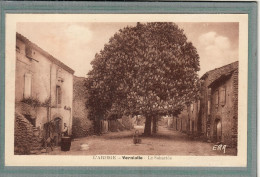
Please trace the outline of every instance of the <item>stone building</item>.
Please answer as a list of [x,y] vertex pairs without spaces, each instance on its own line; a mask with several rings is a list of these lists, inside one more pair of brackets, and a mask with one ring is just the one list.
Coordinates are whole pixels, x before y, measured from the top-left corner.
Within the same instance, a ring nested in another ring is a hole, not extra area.
[[180,118],[176,120],[180,122],[177,124],[181,125],[178,127],[180,127],[179,131],[186,133],[187,133],[188,128],[190,124],[189,125],[188,119],[186,119],[188,116],[188,110],[187,112],[188,109],[186,105],[180,115],[178,115],[178,118]]
[[[211,123],[213,122],[209,121],[212,119],[212,111],[214,111],[213,107],[212,107],[214,95],[212,95],[212,87],[211,89],[212,84],[224,76],[228,73],[235,71],[233,70],[238,70],[238,62],[234,62],[232,63],[224,66],[207,72],[201,77],[201,81],[200,100],[200,107],[201,107],[199,116],[201,120],[201,135],[208,138],[212,136],[212,133],[210,136],[210,129],[212,129]],[[228,89],[234,92],[238,91],[238,88],[230,85],[228,85]],[[224,85],[225,80],[221,81]],[[238,80],[236,80],[236,84],[238,84]],[[232,80],[234,79],[232,78],[228,78]]]
[[222,142],[230,146],[237,147],[237,140],[238,118],[238,62],[237,65],[230,65],[220,69],[224,70],[219,75],[215,72],[216,78],[210,84],[208,87],[211,96],[209,101],[211,106],[210,107],[210,116],[208,120],[209,124],[209,137],[212,141],[217,142]]
[[15,95],[15,112],[27,119],[33,127],[39,131],[43,138],[51,136],[55,139],[56,146],[59,142],[64,123],[66,123],[68,127],[68,133],[71,134],[72,126],[72,111],[73,89],[73,77],[74,71],[70,68],[30,41],[25,37],[18,33],[16,35],[16,64]]
[[80,77],[74,76],[73,87],[73,132],[72,132],[74,137],[82,137],[86,136],[91,135],[94,133],[93,122],[93,120],[89,120],[88,117],[88,111],[86,107],[86,93],[87,95],[85,84],[84,86],[85,80],[85,78],[84,77]]
[[222,142],[230,146],[236,147],[237,143],[237,132],[238,102],[238,62],[234,62],[225,66],[206,72],[201,78],[200,98],[198,100],[187,106],[187,110],[182,111],[181,115],[185,114],[188,116],[182,116],[182,120],[187,124],[186,128],[186,132],[194,136],[198,136],[204,139],[212,140],[210,141],[215,142]]
[[201,125],[199,122],[199,114],[200,104],[197,102],[193,102],[189,105],[185,105],[184,109],[183,110],[177,117],[173,117],[172,120],[173,125],[172,126],[173,130],[175,130],[186,133],[190,135],[196,136],[200,136],[200,129],[201,129],[199,125]]
[[200,120],[201,120],[199,115],[200,107],[200,102],[199,100],[195,102],[193,102],[187,107],[188,121],[188,127],[187,125],[188,131],[186,132],[195,136],[200,136],[201,130],[201,124]]
[[186,128],[187,124],[187,121],[189,121],[185,118],[189,116],[188,115],[186,111],[184,110],[183,110],[180,115],[176,116],[168,116],[164,119],[167,119],[167,128],[171,129],[175,131],[185,132],[186,134],[187,126]]

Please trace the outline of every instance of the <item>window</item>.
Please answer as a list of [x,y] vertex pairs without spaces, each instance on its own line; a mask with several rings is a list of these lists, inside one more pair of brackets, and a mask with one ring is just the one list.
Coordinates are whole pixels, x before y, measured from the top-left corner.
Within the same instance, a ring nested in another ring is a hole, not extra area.
[[200,110],[200,100],[198,100],[197,103],[197,112],[201,111]]
[[192,113],[194,109],[194,106],[192,102],[190,109]]
[[32,79],[31,73],[26,73],[24,77],[24,98],[28,98],[31,97],[31,77]]
[[221,87],[220,98],[220,102],[221,106],[224,106],[226,102],[226,89],[224,86],[222,89]]
[[210,110],[211,106],[210,102],[211,103],[209,99],[208,101],[208,115],[210,115]]
[[219,90],[216,90],[215,99],[215,103],[217,108],[219,105]]
[[25,51],[26,57],[28,57],[30,59],[34,58],[33,57],[33,52],[31,47],[27,46],[26,47]]
[[62,75],[62,71],[59,67],[56,71],[56,75],[57,79],[61,77]]
[[60,106],[61,102],[61,95],[62,97],[61,92],[61,87],[60,86],[56,86],[56,102],[57,106]]
[[210,115],[211,103],[211,88],[208,88],[208,112],[207,110],[208,114],[209,115]]
[[211,95],[211,88],[208,88],[208,97],[212,96]]

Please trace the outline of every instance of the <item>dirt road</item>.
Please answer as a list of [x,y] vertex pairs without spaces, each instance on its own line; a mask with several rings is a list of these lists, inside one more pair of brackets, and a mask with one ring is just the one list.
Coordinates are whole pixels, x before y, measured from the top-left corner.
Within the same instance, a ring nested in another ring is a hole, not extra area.
[[157,134],[150,137],[142,137],[142,143],[137,145],[133,144],[133,132],[137,129],[142,133],[144,127],[140,126],[130,131],[114,132],[110,132],[101,136],[91,136],[77,139],[73,140],[70,151],[65,152],[60,150],[60,147],[54,148],[54,150],[45,154],[54,155],[99,155],[104,154],[127,155],[180,155],[203,156],[226,155],[235,155],[236,153],[235,149],[227,148],[224,155],[223,151],[213,150],[213,143],[209,143],[196,140],[192,140],[185,134],[177,131],[169,130],[163,127],[159,127],[159,130]]

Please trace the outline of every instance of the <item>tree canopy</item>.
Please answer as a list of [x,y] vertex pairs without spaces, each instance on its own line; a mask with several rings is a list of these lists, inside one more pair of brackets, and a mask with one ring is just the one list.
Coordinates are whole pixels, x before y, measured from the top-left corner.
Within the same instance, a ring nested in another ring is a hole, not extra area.
[[198,93],[198,88],[199,80],[197,72],[199,71],[199,56],[196,49],[191,42],[188,42],[183,30],[173,23],[159,22],[152,22],[150,23],[139,23],[135,26],[125,27],[111,37],[108,44],[105,44],[104,49],[97,54],[92,62],[93,69],[88,74],[86,86],[88,91],[87,106],[91,112],[89,115],[93,117],[103,117],[116,118],[124,114],[131,115],[144,115],[148,117],[152,115],[177,115],[182,109],[184,105],[194,100]]

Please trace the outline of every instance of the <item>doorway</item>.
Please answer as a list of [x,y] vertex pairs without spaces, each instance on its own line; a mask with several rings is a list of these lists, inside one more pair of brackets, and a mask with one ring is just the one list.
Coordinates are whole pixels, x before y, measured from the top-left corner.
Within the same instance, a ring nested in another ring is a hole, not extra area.
[[62,119],[58,117],[54,119],[53,124],[54,130],[53,128],[54,141],[54,145],[56,146],[60,145],[61,140],[62,126]]
[[216,119],[215,122],[215,127],[214,125],[215,129],[214,134],[215,134],[215,138],[216,142],[221,142],[222,136],[222,127],[220,119]]

